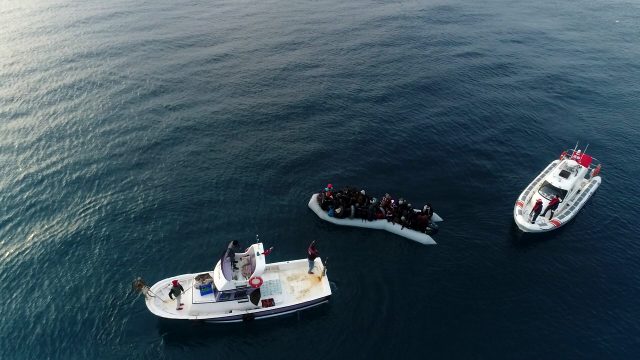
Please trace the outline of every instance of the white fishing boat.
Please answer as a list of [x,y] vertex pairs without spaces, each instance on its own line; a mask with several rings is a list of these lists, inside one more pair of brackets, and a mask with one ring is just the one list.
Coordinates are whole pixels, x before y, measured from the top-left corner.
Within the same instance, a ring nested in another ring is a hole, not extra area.
[[[389,232],[426,245],[436,245],[435,240],[428,234],[424,232],[414,230],[396,223],[391,222],[384,219],[378,219],[371,221],[355,218],[338,218],[329,216],[328,212],[321,208],[318,198],[319,194],[315,193],[311,197],[308,204],[309,208],[321,219],[334,224],[339,225],[384,230]],[[442,222],[443,220],[437,213],[432,213],[431,222]],[[414,211],[419,212],[416,208]]]
[[[520,195],[515,203],[513,215],[516,223],[520,230],[533,233],[550,231],[559,228],[575,217],[578,212],[595,192],[601,183],[600,171],[602,166],[596,159],[582,151],[577,149],[577,144],[575,148],[563,152],[558,159],[551,162],[526,188]],[[538,217],[534,217],[533,210],[535,203],[540,200],[543,210]],[[556,196],[559,202],[555,211],[547,210],[549,203]]]
[[[146,306],[154,314],[162,318],[186,320],[200,320],[217,323],[228,323],[279,316],[314,307],[327,302],[332,294],[326,272],[326,268],[319,257],[315,259],[315,267],[312,273],[308,273],[308,259],[302,259],[267,264],[262,243],[255,243],[241,253],[236,253],[230,244],[217,263],[213,271],[207,271],[170,277],[160,281],[149,288],[141,279],[134,281],[134,287],[145,295]],[[183,305],[177,310],[177,302],[169,297],[173,280],[177,280],[184,290],[180,297]]]

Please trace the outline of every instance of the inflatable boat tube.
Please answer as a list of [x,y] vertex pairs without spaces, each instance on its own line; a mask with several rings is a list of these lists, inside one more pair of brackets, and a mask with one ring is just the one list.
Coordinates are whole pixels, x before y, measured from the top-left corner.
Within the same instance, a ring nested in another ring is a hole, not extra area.
[[[340,219],[329,216],[320,206],[317,199],[318,195],[317,193],[312,195],[308,205],[311,210],[316,213],[317,216],[326,221],[338,225],[349,226],[373,229],[385,230],[392,233],[426,245],[435,245],[436,243],[431,236],[408,228],[404,228],[399,224],[392,223],[384,219],[371,221],[367,221],[362,219],[356,219],[346,218]],[[433,222],[440,222],[444,220],[434,212],[432,219]]]

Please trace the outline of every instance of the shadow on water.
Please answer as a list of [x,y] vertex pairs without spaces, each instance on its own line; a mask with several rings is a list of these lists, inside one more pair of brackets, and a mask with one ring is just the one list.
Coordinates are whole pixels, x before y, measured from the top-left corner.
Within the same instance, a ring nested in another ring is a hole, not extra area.
[[276,327],[281,331],[285,331],[288,329],[293,329],[303,324],[310,324],[324,320],[329,316],[331,309],[331,302],[317,307],[278,317],[260,320],[252,320],[227,324],[222,324],[210,323],[203,321],[185,321],[179,320],[159,319],[157,327],[159,334],[168,346],[176,346],[193,345],[209,343],[216,341],[224,341],[239,337],[246,337],[272,331]]
[[512,221],[510,231],[510,241],[512,245],[516,248],[521,249],[528,249],[543,243],[556,239],[561,236],[564,232],[566,228],[570,226],[570,224],[565,225],[558,229],[549,232],[537,233],[526,233],[520,230],[514,222]]

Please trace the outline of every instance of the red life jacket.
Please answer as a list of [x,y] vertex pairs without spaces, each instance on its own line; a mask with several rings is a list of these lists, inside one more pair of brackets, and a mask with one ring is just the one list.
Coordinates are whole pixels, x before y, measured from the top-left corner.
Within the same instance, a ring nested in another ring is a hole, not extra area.
[[536,202],[532,210],[534,211],[532,212],[540,212],[542,209],[542,202]]
[[319,256],[319,252],[315,245],[311,245],[313,246],[309,246],[308,251],[308,259],[313,261],[314,260]]

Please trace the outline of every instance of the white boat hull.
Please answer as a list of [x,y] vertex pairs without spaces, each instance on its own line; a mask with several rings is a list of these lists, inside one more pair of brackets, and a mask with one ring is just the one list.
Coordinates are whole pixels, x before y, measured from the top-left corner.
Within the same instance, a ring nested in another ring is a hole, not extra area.
[[[514,206],[513,215],[516,224],[521,231],[529,233],[538,233],[551,231],[560,228],[575,217],[580,210],[592,196],[600,185],[602,180],[600,176],[595,176],[588,179],[583,179],[577,184],[578,190],[569,197],[565,199],[554,213],[552,219],[548,218],[549,213],[544,217],[540,214],[534,223],[531,223],[530,216],[531,211],[535,198],[540,198],[538,191],[546,179],[555,171],[556,171],[562,160],[556,160],[552,162],[530,183],[520,195]],[[549,202],[545,200],[544,207]]]
[[[317,199],[319,194],[313,194],[308,204],[309,208],[319,217],[323,220],[338,225],[357,227],[372,229],[384,230],[389,232],[426,245],[434,245],[437,243],[430,235],[404,227],[404,228],[399,224],[390,222],[384,219],[369,221],[358,219],[345,218],[341,219],[329,216],[320,206]],[[444,220],[434,212],[432,219],[433,222],[441,222]]]
[[[273,304],[267,306],[255,305],[247,298],[227,301],[215,301],[215,295],[201,295],[198,289],[194,289],[195,277],[201,273],[179,275],[159,281],[150,288],[146,297],[145,302],[149,310],[154,314],[162,318],[184,320],[201,320],[212,323],[227,323],[269,318],[288,314],[317,306],[327,302],[331,295],[331,290],[327,276],[323,276],[324,268],[321,259],[317,257],[313,274],[308,274],[308,261],[304,259],[268,264],[261,278],[265,281],[260,289],[262,293],[261,299],[272,300]],[[185,290],[181,298],[184,305],[182,310],[176,310],[176,302],[168,297],[169,290],[173,279],[180,281]]]

